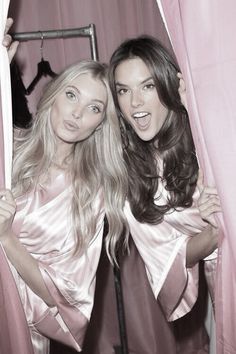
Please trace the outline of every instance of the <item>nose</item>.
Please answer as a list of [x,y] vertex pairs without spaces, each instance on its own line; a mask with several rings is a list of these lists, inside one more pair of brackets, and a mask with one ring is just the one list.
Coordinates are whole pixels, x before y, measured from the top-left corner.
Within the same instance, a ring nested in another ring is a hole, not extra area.
[[134,107],[138,107],[142,106],[144,102],[142,97],[141,93],[137,91],[133,91],[131,95],[131,105]]
[[82,109],[79,107],[77,107],[73,110],[72,115],[74,119],[80,119],[82,116]]

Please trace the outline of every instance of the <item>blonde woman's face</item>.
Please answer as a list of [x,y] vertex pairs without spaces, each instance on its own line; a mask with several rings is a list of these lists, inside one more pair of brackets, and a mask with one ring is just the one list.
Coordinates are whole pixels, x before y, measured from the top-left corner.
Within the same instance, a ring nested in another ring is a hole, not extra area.
[[72,145],[77,142],[84,140],[89,137],[102,122],[104,117],[105,109],[107,101],[107,93],[105,85],[99,80],[94,78],[89,74],[81,74],[67,86],[61,94],[56,98],[51,111],[51,124],[59,145]]
[[154,138],[161,128],[168,114],[168,110],[161,102],[158,95],[155,84],[148,67],[139,57],[125,60],[118,65],[115,72],[115,76],[116,88],[119,105],[124,117],[129,123],[140,138],[145,141],[148,141]]

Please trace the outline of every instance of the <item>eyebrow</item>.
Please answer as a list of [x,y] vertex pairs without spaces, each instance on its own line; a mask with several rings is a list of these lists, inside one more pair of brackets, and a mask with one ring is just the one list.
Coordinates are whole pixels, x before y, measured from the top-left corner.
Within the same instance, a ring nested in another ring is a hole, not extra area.
[[[145,79],[141,82],[138,84],[143,84],[151,80],[154,80],[152,76],[149,77]],[[118,82],[115,82],[116,87],[117,86],[128,87],[128,85]]]
[[[92,102],[96,102],[102,104],[104,106],[105,106],[105,102],[99,99],[93,98],[95,99],[92,98],[91,100]],[[69,85],[65,88],[72,88],[78,92],[78,94],[80,94],[80,90],[75,86],[73,85]]]

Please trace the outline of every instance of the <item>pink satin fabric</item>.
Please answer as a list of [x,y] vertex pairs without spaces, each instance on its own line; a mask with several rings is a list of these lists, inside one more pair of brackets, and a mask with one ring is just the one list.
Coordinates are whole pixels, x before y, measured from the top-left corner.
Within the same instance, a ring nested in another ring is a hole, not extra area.
[[84,335],[92,310],[95,286],[96,272],[101,250],[102,242],[104,211],[102,194],[98,194],[93,206],[92,211],[97,221],[96,233],[90,243],[86,254],[79,256],[74,254],[76,242],[72,233],[72,223],[70,206],[72,193],[71,188],[63,174],[59,174],[51,184],[40,185],[32,192],[27,195],[17,199],[17,210],[13,226],[14,232],[18,235],[21,242],[39,263],[40,269],[46,285],[56,304],[54,308],[49,308],[45,302],[35,294],[31,290],[13,269],[14,274],[28,322],[35,354],[49,354],[49,341],[48,337],[59,341],[80,351],[82,346]]
[[236,142],[235,138],[236,126],[235,114],[236,110],[236,44],[234,40],[235,27],[236,2],[232,0],[226,2],[222,0],[215,1],[195,0],[182,1],[178,0],[160,0],[172,43],[186,83],[188,104],[192,129],[201,165],[204,171],[206,183],[216,186],[220,197],[223,214],[218,217],[221,233],[219,248],[218,265],[215,300],[216,312],[216,345],[218,354],[236,354],[236,346],[235,332],[236,324],[236,303],[235,299],[236,287],[236,243],[235,239],[236,225],[235,215],[236,211],[236,186],[234,182],[236,175],[235,163],[236,149]]
[[[18,353],[20,348],[21,352],[25,354],[32,354],[33,351],[27,324],[19,295],[3,249],[0,243],[0,354],[13,354]],[[11,179],[10,175],[11,167],[11,153],[12,131],[11,102],[10,75],[9,66],[9,62],[6,48],[0,44],[0,87],[1,91],[0,100],[0,189],[7,187],[9,188],[11,184]],[[9,0],[2,0],[0,3],[0,43],[2,42],[9,5]]]
[[[206,225],[201,218],[196,203],[199,194],[196,189],[193,199],[193,203],[192,207],[178,211],[172,211],[167,214],[161,224],[155,225],[140,223],[135,219],[131,212],[128,202],[126,203],[125,212],[130,228],[131,236],[145,264],[147,274],[151,287],[156,298],[158,298],[165,312],[166,317],[170,322],[183,316],[191,310],[197,299],[198,293],[198,265],[191,268],[186,268],[186,245],[189,239],[203,230]],[[157,204],[164,203],[167,196],[167,192],[160,183],[160,189],[162,196],[157,198]]]

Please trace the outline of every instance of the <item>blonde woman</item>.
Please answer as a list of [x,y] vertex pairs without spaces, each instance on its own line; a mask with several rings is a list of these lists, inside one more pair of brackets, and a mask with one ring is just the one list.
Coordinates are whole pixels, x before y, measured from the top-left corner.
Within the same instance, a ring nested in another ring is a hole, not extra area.
[[22,301],[30,331],[35,354],[49,354],[49,337],[81,351],[84,334],[92,311],[97,266],[102,244],[104,217],[106,212],[109,225],[109,238],[111,242],[108,247],[111,257],[115,255],[115,243],[123,231],[125,223],[122,210],[127,190],[126,184],[127,178],[122,158],[122,149],[119,127],[107,79],[107,69],[105,65],[92,61],[82,61],[65,70],[48,85],[39,103],[37,113],[29,129],[18,131],[15,135],[12,190],[0,190],[0,241],[10,263]]

